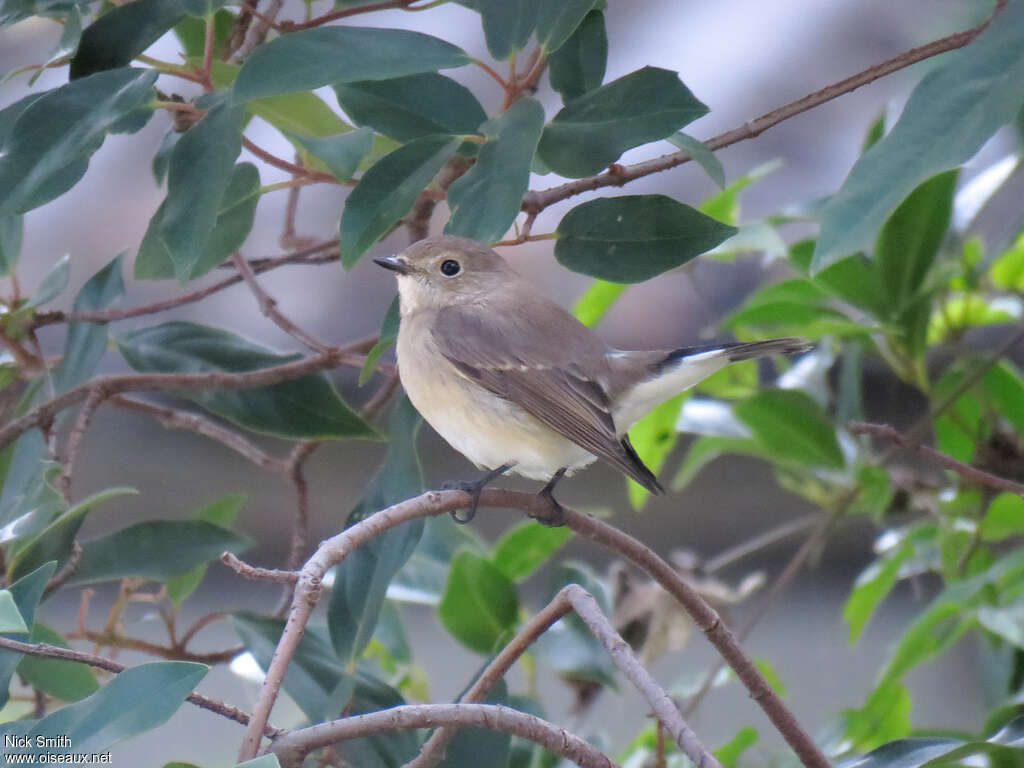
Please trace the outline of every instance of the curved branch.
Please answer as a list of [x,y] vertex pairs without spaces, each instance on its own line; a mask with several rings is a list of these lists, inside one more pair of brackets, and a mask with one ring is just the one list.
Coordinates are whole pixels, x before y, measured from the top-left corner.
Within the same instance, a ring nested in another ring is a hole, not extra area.
[[291,732],[277,739],[272,749],[284,766],[299,766],[309,751],[347,739],[357,738],[383,732],[441,726],[473,726],[513,734],[537,743],[584,768],[616,768],[616,763],[582,739],[568,731],[538,717],[499,705],[458,703],[408,705],[352,716]]
[[[1008,0],[997,0],[993,13],[983,22],[977,26],[902,52],[894,57],[765,114],[736,128],[716,136],[704,142],[708,149],[716,150],[759,135],[773,126],[883,77],[926,59],[967,45],[987,28],[995,16],[1006,7]],[[536,214],[555,203],[581,193],[609,186],[621,186],[636,179],[682,165],[692,159],[688,153],[680,151],[631,165],[623,166],[617,164],[597,175],[576,180],[543,190],[527,192],[523,199],[522,210],[529,214]]]

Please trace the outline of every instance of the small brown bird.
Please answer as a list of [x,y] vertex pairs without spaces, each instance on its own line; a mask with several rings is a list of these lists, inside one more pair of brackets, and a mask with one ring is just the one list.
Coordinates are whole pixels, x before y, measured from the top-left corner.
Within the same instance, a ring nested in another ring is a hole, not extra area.
[[789,354],[807,350],[807,343],[795,338],[650,351],[624,351],[610,348],[592,331],[557,304],[541,296],[493,250],[468,239],[446,236],[421,240],[397,255],[374,259],[377,264],[397,273],[401,321],[397,344],[397,358],[401,381],[413,405],[440,435],[478,467],[490,471],[478,481],[461,485],[475,497],[467,520],[472,518],[483,485],[507,471],[549,482],[540,493],[549,498],[558,480],[600,458],[616,467],[654,494],[664,492],[653,473],[643,464],[630,443],[626,430],[655,406],[685,390],[729,363],[778,353]]

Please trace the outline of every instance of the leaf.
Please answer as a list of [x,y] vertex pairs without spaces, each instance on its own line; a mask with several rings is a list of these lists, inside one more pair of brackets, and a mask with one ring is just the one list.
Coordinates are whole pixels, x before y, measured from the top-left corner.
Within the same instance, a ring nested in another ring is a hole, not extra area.
[[481,15],[486,44],[491,55],[500,62],[508,59],[516,52],[523,49],[535,29],[542,0],[472,0],[462,3],[477,10]]
[[[33,625],[37,607],[45,588],[56,568],[56,562],[49,562],[13,583],[5,592],[13,599],[14,605],[26,627]],[[11,678],[23,655],[6,649],[0,649],[0,707],[6,705],[9,699],[9,691]],[[5,633],[6,638],[24,641],[23,637],[10,638],[10,633]]]
[[493,653],[513,635],[518,613],[518,599],[513,582],[494,565],[485,558],[464,550],[456,555],[452,562],[447,585],[438,608],[438,616],[449,633],[469,649],[487,655]]
[[[207,9],[220,5],[218,0],[211,2],[203,2],[196,15],[184,18],[175,25],[173,30],[181,45],[185,58],[202,59],[205,43]],[[237,17],[234,13],[222,8],[213,13],[214,35],[212,54],[213,60],[226,59],[230,54],[228,48],[231,31]],[[188,0],[193,3],[197,0]]]
[[[325,374],[318,372],[273,385],[234,390],[185,390],[181,394],[206,409],[241,426],[260,432],[296,439],[375,438],[378,434],[342,400]],[[246,372],[280,365],[300,359],[298,355],[279,355],[229,332],[187,322],[173,321],[125,333],[116,340],[121,353],[135,370],[146,373],[179,373]]]
[[[152,87],[157,77],[156,71],[125,68],[101,73],[72,82],[44,94],[26,105],[10,128],[0,154],[0,217],[23,212],[46,203],[67,191],[84,175],[91,155],[101,146],[108,132],[133,132],[142,128],[153,112],[143,106],[153,95]],[[13,105],[19,108],[25,99]]]
[[[201,120],[189,129],[172,150],[168,167],[168,192],[164,203],[158,211],[159,221],[154,232],[173,265],[175,276],[182,285],[216,264],[209,265],[209,252],[224,245],[213,240],[214,229],[230,184],[234,178],[234,163],[241,150],[241,120],[244,112],[240,106],[221,104],[211,108]],[[254,165],[244,172],[250,182],[256,174]],[[245,238],[229,237],[235,250]],[[250,227],[252,218],[250,206],[248,220]]]
[[540,103],[531,98],[522,98],[496,117],[479,126],[487,141],[480,147],[475,164],[449,187],[447,195],[451,216],[445,228],[445,233],[464,236],[483,243],[496,242],[509,228],[520,210],[523,195],[528,187],[531,162],[543,129],[544,114]]
[[962,764],[970,765],[978,761],[964,759],[972,755],[985,754],[990,755],[990,764],[996,765],[995,759],[1001,757],[1014,761],[1019,760],[1020,748],[1024,746],[1024,718],[1018,717],[987,739],[967,741],[960,739],[915,737],[890,742],[853,761],[845,763],[847,768],[924,768],[930,766]]
[[77,52],[71,60],[69,78],[75,80],[102,71],[128,66],[136,56],[142,53],[187,15],[204,15],[207,9],[207,0],[136,0],[130,3],[114,7],[102,15],[84,31]]
[[840,714],[845,726],[843,738],[854,750],[861,751],[872,749],[887,741],[903,737],[909,734],[911,726],[909,716],[912,705],[909,694],[904,686],[894,679],[883,683],[871,693],[864,707],[859,710],[845,710]]
[[708,112],[708,108],[694,97],[675,72],[653,67],[645,67],[568,102],[545,128],[538,147],[538,153],[547,166],[560,175],[572,178],[594,174],[617,160],[625,150],[650,142],[665,138]]
[[127,578],[142,578],[165,582],[201,564],[216,560],[225,551],[237,553],[252,545],[252,540],[212,523],[201,520],[150,520],[122,528],[111,534],[83,543],[80,563],[68,583],[83,584]]
[[608,44],[603,11],[591,10],[583,20],[570,38],[549,57],[549,74],[552,88],[560,94],[564,103],[577,98],[587,92],[597,88],[602,84],[606,68]]
[[[68,702],[79,701],[93,694],[100,687],[89,666],[76,662],[58,659],[24,655],[18,665],[17,671],[31,686],[49,695]],[[28,641],[32,643],[44,643],[54,646],[68,648],[68,644],[60,634],[43,624],[36,622],[33,627]]]
[[743,752],[758,742],[758,733],[756,729],[748,726],[740,729],[732,739],[721,747],[714,751],[713,755],[724,768],[734,768]]
[[[677,437],[676,422],[684,403],[689,396],[690,392],[685,392],[657,405],[629,429],[629,438],[640,459],[657,475],[676,442]],[[641,509],[651,494],[636,482],[627,479],[630,502],[634,509]]]
[[570,270],[615,282],[632,283],[644,281],[683,264],[733,235],[737,230],[663,195],[634,195],[595,199],[574,207],[558,225],[555,258]]
[[[350,672],[372,638],[389,584],[394,576],[405,564],[420,541],[424,527],[423,519],[419,519],[385,532],[349,553],[335,568],[334,586],[330,598],[327,622],[335,652]],[[423,421],[406,397],[396,403],[389,421],[389,445],[381,466],[368,485],[361,500],[351,512],[346,522],[346,527],[353,525],[376,512],[417,495],[423,491],[422,469],[416,451],[416,438]]]
[[459,48],[435,37],[412,31],[363,27],[323,26],[283,35],[256,49],[247,59],[234,83],[233,98],[238,102],[279,94],[315,89],[323,86],[369,80],[384,80],[413,74],[463,66],[471,62],[470,57]]
[[775,456],[805,464],[837,468],[844,467],[844,460],[833,428],[818,405],[807,395],[798,390],[764,390],[746,400],[736,404],[735,413],[753,432],[758,441]]
[[[888,316],[889,309],[884,303],[879,273],[874,262],[869,261],[863,254],[854,254],[835,263],[817,272],[812,279],[815,284],[837,297],[878,317]],[[793,245],[789,251],[790,262],[803,274],[808,274],[815,245],[814,240],[803,240]]]
[[423,535],[418,546],[404,568],[399,572],[389,587],[388,598],[392,600],[430,605],[438,605],[445,590],[451,563],[456,552],[467,549],[485,557],[488,550],[478,535],[467,526],[458,525],[448,516],[427,518]]
[[475,133],[487,116],[479,102],[469,89],[448,77],[434,72],[424,72],[394,79],[361,81],[336,85],[334,89],[343,110],[357,124],[367,126],[400,142],[405,142],[430,134],[450,134],[459,135]]
[[1024,533],[1024,498],[1012,493],[1004,492],[995,497],[990,503],[987,511],[979,526],[978,533],[982,541],[1000,541]]
[[560,49],[577,29],[591,10],[598,4],[599,0],[568,0],[558,3],[541,3],[538,9],[536,25],[538,43],[545,55]]
[[885,598],[895,585],[901,567],[914,553],[914,538],[909,536],[904,539],[898,550],[876,560],[869,565],[858,577],[843,610],[843,617],[850,626],[849,643],[856,643],[865,626],[877,607]]
[[[485,755],[487,764],[495,766],[506,766],[512,738],[510,734],[499,731],[476,727],[467,727],[458,729],[445,751],[444,757],[438,764],[439,768],[468,768],[472,766],[480,765],[480,758]],[[507,706],[509,702],[507,683],[500,678],[480,702],[502,706]],[[474,683],[483,671],[483,666],[474,677]],[[459,693],[459,699],[470,686]]]
[[589,327],[594,327],[625,289],[626,285],[619,283],[614,283],[602,280],[595,280],[576,303],[573,309],[573,314],[580,322]]
[[[232,494],[220,498],[203,507],[197,512],[196,519],[224,528],[229,528],[232,524],[239,509],[244,502],[246,497],[241,494]],[[166,581],[165,585],[168,597],[176,608],[196,589],[201,582],[207,570],[207,563],[202,563],[185,572]]]
[[396,222],[410,211],[420,194],[462,142],[458,138],[436,135],[415,139],[385,156],[366,171],[348,196],[342,213],[340,229],[342,265],[349,270],[369,248],[386,234]]
[[[208,666],[189,662],[165,661],[144,664],[124,670],[97,692],[77,703],[69,705],[39,720],[20,720],[0,725],[0,734],[6,737],[31,736],[30,744],[21,754],[38,756],[79,754],[104,751],[114,744],[155,728],[167,721],[206,674]],[[43,746],[48,739],[50,744],[67,744],[67,746]]]
[[29,634],[29,629],[18,610],[17,605],[10,591],[3,588],[0,592],[0,633],[9,634]]
[[367,354],[359,375],[358,386],[364,386],[370,378],[381,355],[396,342],[398,333],[400,318],[398,297],[396,296],[391,302],[383,320],[380,333],[377,341]]
[[17,215],[8,215],[0,218],[0,276],[10,276],[13,270],[17,264],[22,242],[23,226],[22,217]]
[[[186,281],[202,276],[229,258],[244,242],[251,230],[260,193],[260,179],[256,166],[250,163],[239,163],[231,170],[230,177],[217,206],[214,224],[202,252],[190,255],[181,266]],[[163,202],[149,222],[135,261],[134,276],[138,279],[166,279],[177,277],[175,257],[163,236],[169,199]]]
[[556,528],[540,525],[530,519],[520,523],[505,532],[494,546],[493,563],[505,576],[514,581],[520,581],[526,578],[547,561],[553,553],[559,549],[572,534],[571,530],[565,527]]
[[373,131],[368,128],[361,129],[319,138],[300,136],[294,134],[290,137],[308,152],[323,162],[333,175],[340,181],[346,181],[352,178],[363,158],[371,151],[373,144]]
[[43,279],[39,286],[26,303],[25,307],[36,308],[48,303],[60,295],[67,286],[70,275],[70,255],[65,255],[58,260]]
[[917,84],[894,128],[861,156],[837,193],[830,198],[821,214],[821,229],[812,264],[813,273],[867,246],[890,213],[922,181],[967,161],[998,128],[1015,117],[1024,98],[1019,86],[1024,74],[1024,5],[1011,3],[997,20],[961,51],[952,53]]
[[1020,407],[1024,400],[1024,378],[1016,367],[1010,361],[1003,359],[988,370],[983,379],[984,388],[994,402],[1000,414],[1019,435],[1024,435],[1024,410]]
[[[962,462],[970,463],[973,458],[978,441],[984,438],[982,427],[981,405],[974,393],[968,392],[960,396],[942,413],[934,418],[934,428],[939,450]],[[961,387],[965,374],[962,368],[956,367],[947,370],[935,385],[932,396],[936,402],[943,402]]]
[[682,132],[678,132],[666,138],[670,143],[689,154],[692,160],[696,162],[719,188],[724,189],[726,185],[724,168],[715,154],[702,142]]
[[770,452],[763,448],[755,441],[749,438],[726,437],[707,435],[699,438],[690,445],[671,486],[674,491],[680,490],[689,484],[703,468],[721,455],[734,454],[754,456],[771,460],[772,456]]
[[1024,234],[1018,236],[1011,246],[998,257],[992,264],[989,270],[990,278],[996,287],[1011,291],[1024,291]]

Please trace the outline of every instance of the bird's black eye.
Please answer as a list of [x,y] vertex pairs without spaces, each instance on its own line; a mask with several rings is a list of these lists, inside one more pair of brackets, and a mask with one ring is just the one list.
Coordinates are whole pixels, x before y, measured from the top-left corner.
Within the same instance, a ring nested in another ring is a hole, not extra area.
[[448,259],[443,261],[440,267],[442,274],[448,277],[452,277],[456,275],[461,271],[461,267],[458,261],[452,259]]

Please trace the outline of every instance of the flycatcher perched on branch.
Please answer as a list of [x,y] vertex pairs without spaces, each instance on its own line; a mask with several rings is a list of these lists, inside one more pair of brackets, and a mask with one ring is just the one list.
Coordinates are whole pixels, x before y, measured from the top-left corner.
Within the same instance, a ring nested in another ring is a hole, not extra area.
[[624,351],[610,348],[592,331],[557,304],[541,296],[493,250],[468,239],[446,236],[423,239],[399,254],[375,259],[377,264],[397,273],[401,321],[397,344],[397,358],[401,381],[412,403],[431,426],[459,452],[488,473],[478,481],[460,486],[474,496],[467,520],[471,520],[484,485],[507,471],[548,482],[540,493],[557,505],[551,495],[557,481],[600,458],[615,466],[655,495],[664,491],[652,472],[643,464],[630,443],[626,431],[656,405],[684,391],[727,364],[777,353],[788,354],[806,350],[807,343],[795,338],[651,351]]

